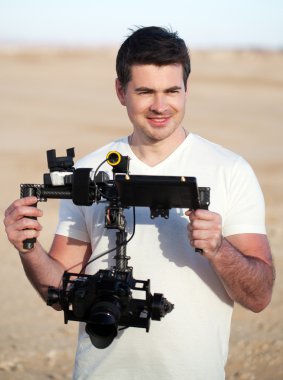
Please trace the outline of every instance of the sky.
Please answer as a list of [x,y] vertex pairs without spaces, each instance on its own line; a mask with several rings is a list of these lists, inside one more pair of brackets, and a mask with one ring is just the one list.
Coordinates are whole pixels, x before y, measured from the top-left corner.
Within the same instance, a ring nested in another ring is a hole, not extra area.
[[0,0],[0,45],[18,45],[33,44],[37,45],[82,46],[113,46],[121,43],[130,32],[129,29],[138,26],[156,25],[170,27],[180,35],[191,48],[234,48],[283,49],[283,0],[116,0]]

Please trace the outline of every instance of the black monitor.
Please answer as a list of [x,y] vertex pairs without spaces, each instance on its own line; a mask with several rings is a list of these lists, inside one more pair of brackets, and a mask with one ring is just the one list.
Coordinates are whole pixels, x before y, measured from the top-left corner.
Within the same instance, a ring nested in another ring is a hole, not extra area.
[[152,209],[163,209],[180,208],[195,209],[200,208],[199,191],[198,192],[197,182],[195,177],[159,176],[133,175],[120,174],[115,175],[115,181],[121,203],[125,206],[132,206],[149,207]]

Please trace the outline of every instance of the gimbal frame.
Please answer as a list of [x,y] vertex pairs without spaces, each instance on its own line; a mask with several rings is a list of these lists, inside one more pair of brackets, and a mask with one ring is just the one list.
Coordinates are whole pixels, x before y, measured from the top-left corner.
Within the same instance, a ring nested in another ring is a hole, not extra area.
[[[56,150],[47,150],[47,157],[50,173],[44,174],[44,184],[21,184],[21,197],[36,196],[38,201],[47,201],[47,199],[71,199],[75,205],[89,205],[100,202],[102,198],[106,199],[109,203],[105,210],[105,228],[110,229],[116,229],[116,247],[104,254],[116,249],[115,266],[108,270],[99,270],[94,276],[81,273],[93,259],[89,261],[79,274],[66,271],[63,276],[61,288],[49,287],[47,305],[59,303],[64,311],[65,324],[70,320],[86,322],[86,330],[94,346],[98,348],[105,348],[111,343],[117,334],[118,326],[131,327],[142,327],[149,331],[150,320],[160,320],[175,307],[160,293],[150,294],[150,281],[136,280],[132,276],[133,268],[127,265],[130,258],[126,255],[127,236],[124,209],[131,207],[150,207],[150,218],[158,217],[169,218],[169,209],[176,207],[194,209],[200,208],[207,209],[209,204],[210,189],[205,187],[198,188],[195,177],[151,176],[129,175],[129,158],[115,151],[109,152],[106,158],[94,172],[92,168],[81,168],[75,169],[73,165],[74,148],[67,149],[67,157],[56,157]],[[112,167],[113,179],[111,180],[106,172],[98,170],[105,161]],[[132,290],[145,291],[145,300],[132,298]],[[23,242],[25,249],[32,249],[37,239],[29,239]]]

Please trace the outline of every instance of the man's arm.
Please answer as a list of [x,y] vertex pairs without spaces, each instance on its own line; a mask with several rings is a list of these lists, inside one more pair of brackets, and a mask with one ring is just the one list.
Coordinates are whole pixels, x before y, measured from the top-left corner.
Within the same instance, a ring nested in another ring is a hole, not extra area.
[[204,255],[209,261],[222,282],[231,299],[245,307],[255,312],[259,312],[265,308],[270,302],[274,280],[274,271],[269,244],[266,236],[262,234],[255,234],[251,233],[234,235],[224,238],[222,236],[221,219],[220,215],[206,210],[187,211],[191,223],[188,226],[189,238],[192,246],[202,249]]
[[46,252],[37,240],[32,250],[23,250],[23,241],[28,238],[38,237],[41,230],[41,226],[38,220],[28,218],[25,216],[36,217],[42,217],[42,211],[35,207],[30,207],[36,202],[36,198],[32,197],[27,197],[15,201],[6,209],[4,222],[7,235],[9,240],[19,252],[24,269],[27,276],[32,284],[45,301],[47,297],[48,286],[52,286],[59,287],[64,271],[67,270],[77,273],[81,270],[82,266],[87,262],[91,252],[90,244],[74,239],[62,236],[56,234],[49,254]]

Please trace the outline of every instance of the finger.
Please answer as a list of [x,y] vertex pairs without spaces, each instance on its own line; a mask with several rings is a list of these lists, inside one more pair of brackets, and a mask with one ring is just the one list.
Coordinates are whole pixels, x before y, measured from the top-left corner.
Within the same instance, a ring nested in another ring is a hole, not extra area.
[[19,220],[14,224],[14,228],[19,231],[21,230],[32,229],[40,231],[42,228],[41,224],[39,223],[37,219],[25,218],[23,218]]
[[193,210],[189,209],[190,210],[186,210],[185,213],[186,216],[190,216],[193,212]]
[[191,230],[190,233],[190,238],[193,240],[207,240],[211,238],[211,232],[208,230]]
[[197,219],[195,219],[191,221],[190,220],[189,227],[187,227],[191,230],[214,230],[216,227],[217,229],[218,224],[216,225],[210,221]]
[[[9,240],[18,250],[22,249],[23,242],[25,239],[36,238],[39,236],[40,232],[42,229],[42,227],[37,221],[33,220],[24,219],[12,225],[8,226],[6,229],[7,236]],[[26,227],[32,227],[30,228],[24,228]]]
[[188,216],[190,222],[194,220],[195,218],[196,220],[195,211],[196,210],[189,210],[185,212],[185,215]]
[[29,229],[15,230],[11,230],[11,232],[8,231],[8,237],[10,241],[15,242],[21,243],[25,240],[31,238],[38,237],[41,229],[40,228],[38,229]]
[[212,220],[217,216],[218,218],[218,214],[215,213],[211,211],[203,209],[196,209],[193,216],[198,219],[207,220]]
[[219,235],[218,234],[206,236],[205,234],[203,235],[199,233],[200,234],[192,234],[190,237],[190,242],[193,247],[202,249],[205,253],[209,254],[217,252],[222,243],[223,238]]
[[19,232],[15,234],[14,234],[13,238],[10,238],[9,240],[18,251],[23,252],[27,252],[31,250],[29,249],[25,249],[24,246],[24,241],[28,239],[38,239],[39,235],[40,235],[39,231],[33,230],[23,230]]
[[193,234],[199,234],[203,238],[216,238],[220,236],[222,236],[222,227],[221,223],[215,223],[204,221],[194,221],[188,225],[188,230]]
[[30,217],[34,218],[41,217],[43,214],[42,210],[39,209],[35,207],[27,206],[23,206],[21,207],[17,207],[8,213],[7,214],[4,220],[4,224],[7,225],[12,224],[21,219],[25,217]]
[[24,230],[31,230],[40,231],[42,230],[42,226],[41,225],[37,220],[28,218],[23,218],[14,223],[6,226],[6,232],[8,236],[8,238],[12,238],[13,239],[15,234]]
[[190,245],[194,248],[202,249],[203,251],[205,244],[206,243],[202,240],[192,240],[194,239],[190,240]]
[[197,227],[200,226],[207,226],[207,228],[214,229],[218,229],[222,227],[222,219],[220,215],[206,210],[196,210],[196,212],[195,213],[190,215],[189,219],[191,224]]
[[17,208],[19,207],[26,206],[31,206],[37,203],[37,198],[34,196],[30,196],[32,197],[26,197],[15,200],[6,210],[5,212],[5,216],[9,215],[12,212]]
[[[199,209],[197,210],[192,210],[190,213],[186,214],[191,222],[195,220],[205,220],[209,221],[214,219],[214,213],[211,212],[211,211]],[[217,215],[216,213],[215,215]]]

